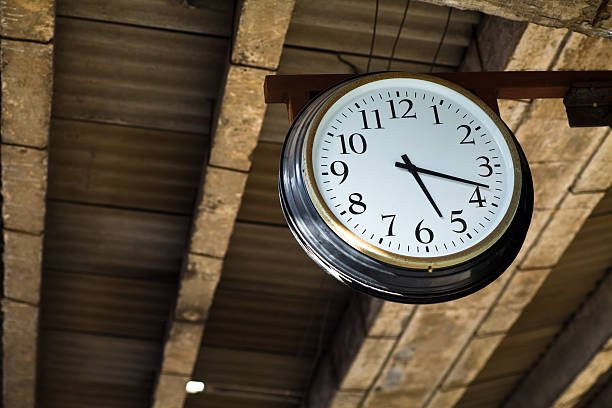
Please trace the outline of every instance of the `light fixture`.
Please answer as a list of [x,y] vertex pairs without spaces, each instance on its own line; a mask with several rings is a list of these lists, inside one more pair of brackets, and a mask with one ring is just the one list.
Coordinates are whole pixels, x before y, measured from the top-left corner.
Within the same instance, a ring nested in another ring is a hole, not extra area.
[[185,388],[187,393],[192,394],[196,394],[202,392],[205,388],[205,383],[200,381],[188,381],[186,384]]

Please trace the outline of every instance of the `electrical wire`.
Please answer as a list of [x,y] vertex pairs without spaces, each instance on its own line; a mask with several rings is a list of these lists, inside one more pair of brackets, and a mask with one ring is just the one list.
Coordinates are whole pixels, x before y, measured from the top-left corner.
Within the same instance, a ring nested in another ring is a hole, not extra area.
[[431,73],[437,60],[440,51],[448,30],[450,22],[452,11],[452,7],[449,7],[448,15],[447,18],[445,26],[439,43],[437,48],[432,62],[430,66],[429,72]]
[[389,71],[392,63],[397,45],[401,36],[401,32],[403,28],[405,21],[408,9],[410,5],[411,0],[407,0],[406,3],[404,10],[403,15],[398,31],[397,35],[394,41],[391,54],[389,59],[388,60],[386,70]]
[[366,71],[367,72],[371,71],[370,70],[371,61],[373,53],[374,46],[376,34],[377,23],[379,7],[379,0],[376,0],[375,5],[375,16],[374,20],[372,37],[371,42]]

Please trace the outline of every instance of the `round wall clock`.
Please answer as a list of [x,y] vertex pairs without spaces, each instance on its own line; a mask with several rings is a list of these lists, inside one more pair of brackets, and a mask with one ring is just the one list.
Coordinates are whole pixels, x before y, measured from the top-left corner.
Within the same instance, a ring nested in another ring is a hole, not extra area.
[[533,208],[533,190],[530,172],[523,152],[506,125],[482,100],[459,86],[432,76],[402,73],[377,73],[354,78],[334,86],[313,99],[294,121],[283,146],[279,182],[281,205],[291,231],[308,254],[322,269],[353,288],[389,300],[408,303],[434,303],[458,298],[474,292],[496,279],[514,260],[525,238]]

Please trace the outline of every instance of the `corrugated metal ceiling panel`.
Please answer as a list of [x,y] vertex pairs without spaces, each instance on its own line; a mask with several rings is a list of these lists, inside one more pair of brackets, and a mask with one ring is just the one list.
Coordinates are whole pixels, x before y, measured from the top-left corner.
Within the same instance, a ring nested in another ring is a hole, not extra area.
[[217,96],[229,40],[203,36],[60,17],[56,22],[55,94],[53,104],[53,113],[55,117],[89,120],[154,128],[208,134],[214,100]]
[[246,397],[240,393],[234,391],[230,392],[222,392],[215,391],[211,392],[207,392],[196,395],[190,396],[184,408],[203,407],[226,408],[244,407],[253,408],[295,408],[299,407],[299,404],[270,400],[270,398],[263,397],[259,400],[251,397]]
[[285,220],[280,207],[280,203],[278,195],[278,169],[282,145],[275,143],[264,142],[260,141],[253,155],[253,163],[250,176],[248,178],[242,205],[238,215],[239,220],[258,222],[280,225],[286,225]]
[[187,1],[149,0],[91,0],[62,0],[57,2],[57,16],[70,16],[150,27],[154,27],[229,37],[232,29],[233,1],[221,0],[191,0]]
[[119,209],[68,203],[49,202],[47,209],[47,220],[44,263],[45,268],[67,271],[71,271],[119,277],[175,281],[180,267],[190,221],[189,217],[166,215]]
[[45,329],[72,330],[98,334],[157,340],[164,337],[169,305],[173,304],[176,293],[175,287],[162,283],[152,281],[119,279],[96,275],[75,274],[46,269],[43,290],[45,294],[42,305],[45,311],[41,327]]
[[50,178],[48,196],[53,199],[67,200],[178,213],[190,215],[194,206],[194,198],[199,187],[203,163],[208,146],[208,138],[197,134],[154,130],[68,120],[53,119],[51,133],[49,174]]
[[153,378],[158,366],[161,349],[159,342],[139,340],[51,330],[43,330],[41,334],[41,343],[39,369],[43,373],[38,392],[38,406],[42,408],[93,407],[97,408],[120,407],[134,408],[148,406]]
[[[368,55],[374,20],[375,2],[368,0],[342,0],[338,1],[318,0],[296,1],[294,13],[286,39],[286,45]],[[412,0],[408,13],[400,41],[396,51],[396,58],[411,61],[424,62],[428,63],[432,61],[447,19],[448,8],[433,5]],[[480,13],[453,9],[448,31],[436,62],[452,67],[458,66],[463,58],[464,50],[470,43],[473,33],[473,26],[480,22]],[[374,51],[374,55],[385,57],[391,54],[391,50],[403,13],[406,2],[402,0],[380,1],[379,17]]]
[[335,327],[335,323],[343,313],[350,294],[348,289],[320,270],[306,255],[293,238],[287,228],[240,223],[236,224],[232,242],[209,317],[203,346],[227,347],[298,355],[315,355],[319,346],[319,336],[328,339]]
[[[199,358],[198,364],[202,366],[204,376],[198,377],[215,387],[224,384],[237,384],[236,379],[242,379],[238,384],[248,387],[257,387],[263,389],[297,391],[301,390],[308,379],[313,362],[311,358],[304,356],[300,357],[273,353],[266,353],[259,351],[235,350],[216,347],[209,347],[204,349]],[[230,372],[226,369],[228,365],[234,369]]]

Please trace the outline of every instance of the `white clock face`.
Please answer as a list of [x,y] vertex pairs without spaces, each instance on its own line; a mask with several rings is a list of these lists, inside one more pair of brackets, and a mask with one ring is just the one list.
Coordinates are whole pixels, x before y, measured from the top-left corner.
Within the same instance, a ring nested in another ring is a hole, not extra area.
[[307,184],[312,201],[329,226],[347,242],[359,250],[387,262],[404,266],[443,266],[472,258],[490,247],[505,230],[515,211],[520,189],[520,166],[516,150],[507,131],[470,98],[446,86],[422,79],[401,77],[373,81],[350,90],[328,107],[315,128],[306,139],[303,159],[308,173]]

